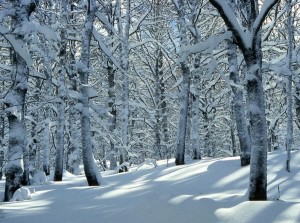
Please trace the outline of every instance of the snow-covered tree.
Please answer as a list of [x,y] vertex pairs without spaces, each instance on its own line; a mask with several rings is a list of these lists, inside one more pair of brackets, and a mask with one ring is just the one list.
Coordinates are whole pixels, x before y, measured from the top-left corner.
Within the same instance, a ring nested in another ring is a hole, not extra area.
[[8,116],[9,130],[9,138],[8,153],[7,155],[8,161],[5,167],[5,173],[6,179],[4,201],[9,201],[12,197],[14,192],[21,187],[22,184],[29,184],[29,165],[24,166],[23,158],[27,150],[27,137],[25,122],[24,118],[25,114],[25,100],[28,87],[28,83],[29,67],[27,67],[32,65],[27,63],[29,59],[26,62],[22,54],[22,49],[14,48],[15,44],[26,45],[26,41],[25,37],[26,31],[22,28],[28,24],[30,15],[34,12],[37,6],[37,1],[32,0],[30,1],[10,1],[11,7],[8,14],[11,18],[11,29],[15,34],[14,39],[10,38],[13,49],[12,49],[11,53],[12,75],[14,76],[14,80],[10,89],[5,98],[6,111]]
[[242,1],[239,5],[240,9],[244,16],[242,21],[238,22],[238,17],[234,16],[234,12],[226,1],[214,0],[210,0],[211,4],[217,9],[234,37],[236,42],[243,54],[247,68],[246,86],[249,106],[249,117],[250,121],[251,143],[250,179],[249,190],[249,200],[267,200],[267,134],[266,127],[265,104],[261,72],[262,64],[261,39],[261,27],[264,20],[271,9],[279,1],[277,0],[263,1],[263,5],[259,11],[259,5],[257,0],[253,1]]
[[287,9],[288,21],[287,19],[288,25],[287,23],[288,31],[288,41],[287,46],[288,44],[287,59],[287,69],[289,72],[287,75],[287,85],[286,89],[287,93],[287,121],[286,142],[286,148],[287,152],[286,169],[289,173],[290,171],[290,166],[291,154],[293,138],[293,95],[292,90],[293,72],[292,68],[293,56],[293,41],[294,37],[293,20],[292,6],[292,2],[291,0],[287,0]]
[[237,53],[236,45],[230,40],[228,40],[228,58],[229,66],[230,78],[234,83],[235,86],[232,86],[232,90],[234,95],[233,104],[233,110],[234,110],[237,129],[239,140],[240,146],[240,150],[241,166],[249,165],[250,163],[251,146],[247,123],[245,110],[243,101],[243,87],[241,86],[241,82],[239,76],[238,70]]
[[54,181],[62,181],[63,175],[63,165],[64,151],[65,145],[64,147],[65,121],[65,99],[66,95],[65,88],[66,64],[67,60],[67,27],[68,11],[67,7],[68,1],[66,0],[62,0],[60,7],[60,16],[61,14],[60,21],[60,47],[58,56],[59,58],[58,81],[57,91],[58,95],[57,110],[57,122],[56,145],[55,169],[54,176]]
[[[186,137],[187,121],[189,100],[190,80],[190,69],[188,63],[185,58],[185,60],[179,60],[180,66],[180,70],[183,78],[181,86],[180,99],[179,118],[177,134],[177,143],[176,148],[175,161],[176,165],[181,165],[185,163],[185,143]],[[188,44],[187,34],[187,30],[185,22],[186,11],[184,7],[185,5],[183,0],[173,0],[174,5],[177,11],[178,17],[179,35],[181,48]]]
[[95,160],[92,151],[92,143],[90,122],[89,101],[90,94],[89,93],[89,88],[90,90],[88,79],[89,81],[90,65],[90,49],[91,41],[93,30],[93,25],[95,17],[95,13],[97,9],[94,0],[88,0],[87,4],[85,24],[82,36],[82,43],[80,61],[80,65],[78,69],[80,80],[80,91],[81,95],[79,100],[81,104],[81,125],[82,149],[82,153],[84,169],[85,175],[87,179],[89,186],[99,186],[101,182],[100,183],[99,171],[96,167]]

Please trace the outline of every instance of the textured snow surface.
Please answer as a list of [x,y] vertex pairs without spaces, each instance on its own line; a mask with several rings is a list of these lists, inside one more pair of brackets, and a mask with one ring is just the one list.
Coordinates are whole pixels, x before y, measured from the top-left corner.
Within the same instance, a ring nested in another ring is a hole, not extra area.
[[[286,222],[293,223],[300,222],[300,173],[299,169],[300,157],[300,152],[292,152],[291,173],[284,172],[286,153],[282,152],[274,152],[268,155],[268,189],[269,201],[251,202],[247,201],[247,191],[249,171],[249,167],[240,168],[240,162],[238,158],[215,159],[204,159],[200,161],[191,162],[183,166],[166,166],[166,161],[157,161],[158,167],[154,168],[149,165],[145,165],[137,170],[135,166],[127,173],[108,175],[112,172],[102,173],[104,184],[99,187],[88,187],[84,176],[75,176],[67,172],[64,173],[64,181],[46,185],[39,185],[31,186],[30,191],[36,191],[32,194],[32,199],[20,202],[2,203],[0,207],[1,220],[6,223],[55,223],[59,222],[70,223],[97,223],[101,222],[110,223],[122,222],[127,223],[174,223],[178,222],[191,223],[199,222],[204,223],[254,223],[273,223]],[[2,196],[5,181],[1,180],[0,191]],[[280,199],[276,200],[278,188],[278,184],[280,189]]]

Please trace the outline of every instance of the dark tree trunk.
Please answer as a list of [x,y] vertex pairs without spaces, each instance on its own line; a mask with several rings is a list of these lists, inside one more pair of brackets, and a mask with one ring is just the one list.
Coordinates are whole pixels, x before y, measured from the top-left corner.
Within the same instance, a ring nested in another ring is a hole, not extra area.
[[[266,124],[265,107],[264,94],[261,71],[262,63],[261,38],[261,27],[268,13],[279,0],[264,1],[259,15],[258,0],[254,0],[240,5],[243,9],[246,16],[240,23],[245,23],[247,26],[244,31],[239,24],[230,19],[235,14],[234,10],[230,7],[226,1],[209,0],[210,2],[219,12],[230,31],[232,32],[236,42],[243,54],[246,63],[247,69],[246,86],[249,105],[249,118],[250,122],[251,148],[250,176],[249,185],[249,200],[267,200],[267,133]],[[250,34],[251,38],[247,38]],[[248,21],[244,21],[245,18]]]
[[[243,102],[243,94],[242,90],[234,86],[232,86],[232,90],[234,94],[233,104],[233,108],[234,110],[237,129],[241,153],[240,151],[241,166],[245,166],[250,164],[250,160],[251,148],[250,138],[247,126],[246,116],[244,107]],[[238,71],[237,58],[237,51],[236,53],[237,48],[235,44],[230,40],[227,41],[228,47],[228,58],[230,70],[230,78],[236,85],[240,85],[241,83],[239,79]]]

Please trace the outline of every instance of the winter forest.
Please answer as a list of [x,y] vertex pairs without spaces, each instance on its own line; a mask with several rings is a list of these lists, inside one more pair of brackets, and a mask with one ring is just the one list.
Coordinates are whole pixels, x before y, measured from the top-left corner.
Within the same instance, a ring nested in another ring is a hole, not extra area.
[[75,176],[84,176],[88,186],[103,186],[102,175],[109,171],[121,177],[129,172],[132,167],[155,166],[163,159],[166,165],[183,166],[206,160],[235,158],[240,169],[249,168],[246,186],[248,201],[268,201],[268,156],[281,151],[280,162],[286,175],[293,171],[291,161],[300,145],[300,38],[300,1],[292,0],[90,0],[0,0],[0,177],[4,183],[3,202],[11,201],[15,192],[42,179],[46,179],[52,174],[53,182],[63,182],[65,171]]

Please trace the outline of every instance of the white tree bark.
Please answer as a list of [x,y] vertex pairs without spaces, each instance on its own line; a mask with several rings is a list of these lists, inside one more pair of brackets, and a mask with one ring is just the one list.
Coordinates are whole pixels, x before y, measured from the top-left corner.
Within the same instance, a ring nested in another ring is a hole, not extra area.
[[191,130],[191,135],[192,145],[191,145],[193,153],[193,159],[201,159],[200,136],[199,134],[200,124],[200,101],[199,103],[200,97],[201,86],[200,79],[200,71],[201,73],[200,64],[200,60],[201,56],[197,54],[194,62],[193,83],[194,88],[192,92],[192,109]]
[[[185,148],[186,130],[187,126],[188,104],[189,100],[190,80],[190,70],[188,65],[186,61],[180,61],[180,65],[181,71],[183,78],[181,90],[180,95],[180,107],[178,127],[177,134],[177,142],[175,158],[175,165],[183,165],[185,162]],[[182,0],[176,1],[178,2],[173,1],[177,9],[177,13],[179,17],[178,20],[179,27],[180,43],[182,46],[187,45],[187,31],[185,23],[185,15],[184,4]]]

